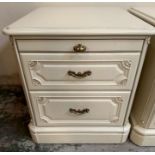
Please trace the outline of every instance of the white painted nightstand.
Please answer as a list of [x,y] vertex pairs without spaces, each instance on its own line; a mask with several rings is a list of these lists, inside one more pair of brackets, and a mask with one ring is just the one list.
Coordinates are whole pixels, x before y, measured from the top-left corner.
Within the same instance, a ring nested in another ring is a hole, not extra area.
[[[133,109],[131,115],[132,124],[133,124],[131,132],[130,139],[135,143],[142,146],[155,146],[155,36],[153,36],[151,40],[151,44],[150,44],[145,63],[139,85],[134,104]],[[133,8],[129,10],[138,17],[151,24],[155,26],[155,7],[136,7],[138,8]]]
[[151,35],[155,34],[155,28],[132,15],[125,10],[117,8],[91,7],[51,7],[37,9],[4,29],[4,33],[10,35],[17,56],[24,88],[32,119],[29,127],[33,140],[39,143],[122,143],[126,141],[130,128],[128,118],[136,89],[149,41]]

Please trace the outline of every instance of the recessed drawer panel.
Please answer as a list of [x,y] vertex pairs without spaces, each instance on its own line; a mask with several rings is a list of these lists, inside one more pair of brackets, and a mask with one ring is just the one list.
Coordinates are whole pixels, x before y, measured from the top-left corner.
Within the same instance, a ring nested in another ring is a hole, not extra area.
[[19,56],[21,56],[22,61],[26,79],[30,90],[41,90],[39,89],[48,90],[88,90],[92,89],[96,90],[115,89],[126,89],[131,90],[136,71],[139,58],[139,53],[118,53],[90,54],[92,53],[86,54],[41,54],[39,53],[35,54],[27,53],[23,53]]
[[88,52],[93,52],[112,51],[140,51],[142,50],[143,40],[17,40],[17,44],[19,51],[42,51],[40,52],[44,51],[61,52],[75,52],[76,50],[77,45],[80,44],[85,47],[85,50],[82,50],[83,53],[83,51]]
[[128,103],[130,92],[100,92],[102,91],[96,92],[91,91],[87,92],[73,92],[67,91],[69,92],[58,91],[60,92],[31,92],[31,98],[33,103],[33,107],[35,114],[38,126],[52,126],[57,125],[55,126],[61,125],[65,126],[82,125],[112,125],[122,125],[125,116],[126,108]]

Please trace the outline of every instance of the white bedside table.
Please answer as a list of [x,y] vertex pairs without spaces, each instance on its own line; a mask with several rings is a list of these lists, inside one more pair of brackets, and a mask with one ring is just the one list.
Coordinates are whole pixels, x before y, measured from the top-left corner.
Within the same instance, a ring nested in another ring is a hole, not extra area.
[[[151,40],[151,43],[149,47],[149,51],[148,51],[143,70],[139,85],[134,104],[133,109],[131,115],[132,124],[133,124],[130,137],[133,142],[139,145],[146,146],[155,146],[155,37],[153,36]],[[134,8],[130,9],[130,12],[134,14],[139,18],[140,18],[149,23],[155,26],[155,7],[136,7],[138,8]]]
[[59,7],[47,8],[39,8],[4,29],[4,33],[10,35],[17,56],[24,88],[32,119],[29,127],[33,140],[39,143],[122,143],[126,141],[130,130],[130,126],[128,119],[133,100],[149,41],[151,35],[155,34],[155,28],[132,15],[125,10],[117,8],[91,7]]

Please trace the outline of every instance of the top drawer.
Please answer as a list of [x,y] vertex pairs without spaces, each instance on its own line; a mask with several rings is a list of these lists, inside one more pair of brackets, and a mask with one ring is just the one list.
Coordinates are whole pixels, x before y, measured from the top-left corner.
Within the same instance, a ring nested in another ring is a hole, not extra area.
[[[17,40],[17,46],[19,51],[37,51],[37,52],[41,51],[41,52],[43,51],[48,52],[46,51],[57,52],[75,52],[79,50],[77,49],[81,49],[81,52],[85,51],[86,52],[93,52],[112,51],[140,51],[142,50],[143,40],[41,40],[37,39],[39,40]],[[83,45],[82,46],[82,48],[78,47],[79,44]],[[86,48],[83,48],[84,47]]]

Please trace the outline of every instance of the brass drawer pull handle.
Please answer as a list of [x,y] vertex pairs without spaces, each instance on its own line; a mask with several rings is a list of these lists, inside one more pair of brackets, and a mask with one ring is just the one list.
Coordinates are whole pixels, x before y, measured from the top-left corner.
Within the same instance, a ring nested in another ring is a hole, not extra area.
[[82,73],[80,72],[77,73],[73,71],[68,71],[68,75],[76,78],[84,78],[91,75],[93,73],[90,71],[86,71]]
[[76,45],[73,47],[75,53],[76,52],[85,52],[86,50],[86,46],[82,45],[83,44],[80,44]]
[[87,108],[80,110],[81,109],[76,110],[78,109],[74,109],[70,108],[69,111],[70,113],[79,114],[84,114],[89,113],[90,110]]

